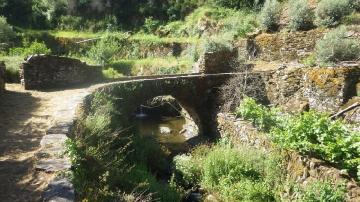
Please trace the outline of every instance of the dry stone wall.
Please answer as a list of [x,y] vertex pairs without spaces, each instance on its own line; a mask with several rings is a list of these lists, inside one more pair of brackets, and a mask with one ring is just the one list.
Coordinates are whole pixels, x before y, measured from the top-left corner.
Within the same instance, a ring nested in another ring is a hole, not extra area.
[[357,84],[360,83],[360,65],[349,67],[308,68],[300,68],[279,70],[265,75],[264,78],[266,85],[266,94],[271,104],[274,104],[283,108],[288,111],[300,111],[305,110],[308,108],[325,112],[335,112],[341,108],[345,103],[357,94]]
[[2,93],[5,89],[5,75],[6,67],[4,62],[2,61],[0,61],[0,93]]
[[[297,183],[301,186],[306,186],[309,182],[318,181],[323,181],[327,179],[331,179],[336,182],[345,182],[346,184],[347,194],[346,201],[353,202],[360,201],[360,188],[354,180],[340,170],[333,167],[321,160],[301,155],[295,152],[285,152],[285,175],[288,179]],[[227,114],[223,114],[219,113],[217,117],[219,131],[221,136],[232,136],[237,143],[238,146],[245,145],[257,148],[258,149],[268,151],[272,151],[276,148],[268,138],[263,134],[259,132],[248,122],[238,119],[231,115]],[[282,198],[287,199],[287,201],[294,201],[294,193],[291,193],[291,190],[286,190],[286,192],[282,193]]]
[[29,57],[26,62],[21,65],[20,72],[21,82],[25,89],[38,89],[54,87],[70,86],[70,85],[83,83],[90,82],[102,79],[102,73],[100,67],[96,67],[90,66],[76,59],[55,56],[43,55],[38,55]]
[[197,63],[195,64],[194,69],[194,73],[199,73],[210,74],[221,73],[232,72],[234,71],[236,66],[237,66],[237,51],[233,51],[223,50],[225,51],[213,52],[207,52],[201,55]]

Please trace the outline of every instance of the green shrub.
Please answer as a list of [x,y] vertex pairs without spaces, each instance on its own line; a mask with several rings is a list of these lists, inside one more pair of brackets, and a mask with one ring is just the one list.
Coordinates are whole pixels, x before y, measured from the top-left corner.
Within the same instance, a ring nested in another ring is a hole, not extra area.
[[350,1],[348,0],[321,0],[318,4],[317,8],[316,9],[316,24],[320,26],[325,26],[330,27],[338,25],[343,17],[351,13],[351,8]]
[[356,11],[360,11],[360,0],[352,0],[351,3],[352,8],[356,10]]
[[317,42],[316,47],[316,53],[318,61],[322,63],[335,63],[339,61],[345,61],[356,60],[360,58],[360,44],[358,40],[354,39],[347,38],[346,31],[347,31],[345,27],[340,27],[328,33],[322,39]]
[[276,143],[281,146],[288,149],[293,149],[301,152],[302,153],[309,153],[318,156],[323,159],[340,166],[349,169],[351,173],[355,174],[359,162],[357,162],[360,156],[360,152],[356,151],[357,145],[356,143],[360,141],[360,136],[354,132],[351,131],[343,122],[338,120],[333,121],[325,114],[318,113],[311,111],[287,119],[282,128],[273,128],[271,135]]
[[210,4],[214,5],[212,6],[217,6],[230,8],[234,9],[247,8],[255,8],[259,6],[263,1],[261,0],[210,0]]
[[20,47],[10,48],[9,53],[14,56],[23,56],[27,57],[31,55],[40,54],[50,54],[51,52],[51,50],[47,47],[45,43],[43,42],[42,42],[35,41],[29,44],[25,43],[25,47]]
[[233,47],[230,40],[226,38],[222,37],[212,36],[214,37],[210,37],[206,38],[205,39],[201,45],[202,46],[202,50],[207,53],[212,52],[230,51],[234,48]]
[[249,120],[257,127],[261,130],[265,131],[269,131],[270,129],[278,124],[278,110],[273,108],[269,109],[267,107],[260,105],[258,105],[254,99],[250,98],[244,98],[239,107],[236,110],[236,112],[237,116],[241,117],[247,120]]
[[314,54],[312,54],[310,55],[305,58],[301,60],[301,63],[308,67],[312,67],[316,66],[317,62],[316,64],[316,55]]
[[59,20],[57,28],[61,30],[83,30],[84,26],[84,20],[82,17],[67,15],[65,16],[61,16]]
[[233,147],[231,142],[227,143],[220,142],[216,145],[210,147],[204,146],[197,148],[188,155],[183,155],[175,158],[175,166],[176,172],[181,174],[177,179],[180,185],[184,185],[184,181],[187,186],[191,185],[193,186],[199,184],[208,191],[216,193],[224,201],[273,201],[276,197],[276,191],[280,181],[281,176],[281,172],[279,159],[272,154],[262,152],[253,148],[243,147],[239,149]]
[[315,181],[308,184],[307,184],[305,188],[298,188],[298,192],[299,194],[297,198],[297,201],[302,202],[310,202],[308,201],[317,202],[340,202],[345,201],[346,192],[346,188],[344,184],[342,183],[338,183],[334,184],[329,181],[325,181],[321,182],[319,181]]
[[289,1],[289,25],[290,29],[295,31],[298,30],[306,30],[310,29],[313,25],[313,20],[314,14],[312,10],[308,4],[308,0],[293,0]]
[[301,114],[291,116],[279,115],[276,118],[276,113],[272,112],[274,109],[268,109],[263,106],[256,104],[254,100],[250,99],[245,99],[237,110],[237,114],[252,122],[260,129],[264,128],[270,130],[270,136],[276,144],[283,148],[298,151],[301,153],[313,155],[332,163],[336,165],[349,170],[352,175],[356,175],[356,172],[359,172],[360,158],[360,134],[352,131],[346,124],[339,120],[334,121],[330,119],[328,115],[312,111]]
[[149,33],[153,33],[157,30],[160,25],[160,21],[158,20],[153,19],[153,17],[148,17],[150,18],[146,18],[143,26],[145,31],[145,32]]
[[266,0],[264,5],[261,11],[260,16],[260,23],[263,29],[267,31],[275,31],[278,29],[279,25],[280,16],[281,12],[281,7],[280,3],[276,0]]
[[0,16],[0,51],[5,49],[7,47],[3,47],[2,43],[6,44],[8,47],[11,43],[11,39],[12,41],[15,37],[16,36],[15,33],[12,28],[7,22],[6,18],[2,16]]
[[98,63],[98,64],[105,65],[110,63],[114,58],[116,54],[120,51],[119,40],[120,39],[115,36],[111,35],[107,33],[93,46],[91,48],[88,52],[88,56]]

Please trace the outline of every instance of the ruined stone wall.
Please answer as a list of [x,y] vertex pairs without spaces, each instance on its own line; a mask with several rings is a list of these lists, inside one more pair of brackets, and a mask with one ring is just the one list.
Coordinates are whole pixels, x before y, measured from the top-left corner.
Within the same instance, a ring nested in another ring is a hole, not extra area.
[[195,64],[194,69],[194,73],[201,73],[208,74],[221,73],[232,72],[234,71],[236,66],[237,66],[237,51],[231,51],[223,50],[225,51],[213,52],[208,52],[201,55],[197,63]]
[[[339,183],[346,182],[347,196],[346,201],[353,202],[360,201],[360,187],[356,184],[355,180],[350,178],[348,175],[333,167],[321,160],[298,154],[298,153],[289,151],[284,154],[285,156],[284,168],[287,179],[295,182],[302,186],[306,186],[309,182],[318,181],[323,181],[327,179],[331,179]],[[248,122],[238,119],[231,115],[227,114],[218,114],[217,118],[219,131],[221,136],[230,136],[234,138],[237,146],[244,145],[254,147],[261,150],[272,151],[276,149],[276,148],[266,136],[266,135],[259,132]],[[292,201],[295,193],[291,193],[291,190],[283,190],[287,192],[282,193],[282,198]]]
[[5,73],[6,69],[5,64],[3,61],[0,61],[0,93],[2,93],[5,89]]
[[315,29],[310,31],[302,32],[282,32],[273,34],[263,33],[256,36],[249,36],[249,38],[240,40],[237,44],[238,49],[241,54],[242,59],[247,59],[256,58],[265,61],[272,61],[276,60],[285,61],[291,61],[300,59],[304,58],[314,51],[315,46],[317,40],[322,38],[327,31],[328,30],[322,29]]
[[304,68],[286,69],[275,71],[270,74],[266,74],[264,78],[266,85],[266,93],[270,103],[275,105],[280,106],[288,111],[300,111],[308,108],[324,112],[335,112],[350,99],[357,94],[357,86],[360,82],[360,65],[349,67],[308,68]]
[[102,78],[101,68],[97,67],[88,66],[87,64],[75,59],[55,56],[41,55],[30,57],[26,62],[21,65],[20,72],[21,82],[25,89],[35,89],[55,87],[69,86],[75,84],[90,82],[98,80]]

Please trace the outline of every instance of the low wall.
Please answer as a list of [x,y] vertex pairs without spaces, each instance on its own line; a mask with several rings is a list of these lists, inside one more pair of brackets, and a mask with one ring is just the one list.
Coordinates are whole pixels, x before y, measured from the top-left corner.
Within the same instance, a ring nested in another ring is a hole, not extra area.
[[0,93],[4,91],[5,89],[5,75],[6,67],[4,62],[2,61],[0,61]]
[[345,67],[313,68],[301,68],[280,70],[266,76],[265,78],[267,97],[272,104],[279,105],[286,109],[296,111],[307,106],[311,109],[324,112],[336,112],[343,105],[354,96],[356,96],[356,86],[360,81],[360,66],[359,66]]
[[201,55],[197,63],[195,64],[194,69],[194,73],[198,73],[211,74],[221,73],[234,72],[235,68],[237,65],[237,50],[233,51],[208,52]]
[[[285,152],[285,164],[284,166],[286,178],[297,183],[301,186],[306,186],[307,183],[315,181],[323,181],[330,178],[336,182],[345,182],[346,184],[347,194],[346,201],[354,202],[360,201],[360,187],[356,184],[355,180],[350,178],[347,174],[342,173],[339,169],[332,167],[322,160],[301,155],[295,152]],[[262,150],[269,151],[276,149],[269,139],[263,134],[259,132],[249,123],[235,118],[234,116],[220,113],[217,117],[218,123],[218,128],[221,136],[233,136],[238,146],[245,145],[257,148]],[[290,190],[285,190],[288,192],[282,193],[282,198],[287,199],[290,201],[294,200],[293,195]]]
[[[241,39],[235,44],[238,49],[240,60],[258,59],[264,61],[270,62],[275,60],[276,61],[288,62],[293,61],[300,60],[308,56],[315,51],[316,44],[318,40],[323,38],[326,33],[330,31],[329,29],[319,28],[307,31],[289,32],[288,31],[273,33],[256,33],[250,34],[246,39]],[[347,37],[355,39],[360,40],[360,33],[358,27],[348,27]]]
[[25,63],[23,63],[20,69],[20,76],[22,85],[27,89],[40,89],[47,88],[68,86],[76,84],[91,82],[96,81],[102,79],[102,73],[100,67],[96,67],[90,66],[85,63],[81,62],[80,60],[63,57],[43,55],[31,56]]

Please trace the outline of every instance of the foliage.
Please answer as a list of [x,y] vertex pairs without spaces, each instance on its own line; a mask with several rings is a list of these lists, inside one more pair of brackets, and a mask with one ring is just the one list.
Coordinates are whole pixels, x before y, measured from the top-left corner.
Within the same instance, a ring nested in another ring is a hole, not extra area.
[[111,62],[116,54],[120,51],[119,40],[116,36],[112,36],[107,33],[89,50],[88,55],[91,58],[99,64],[105,65]]
[[311,54],[300,61],[302,62],[301,63],[308,67],[312,67],[316,66],[317,62],[316,64],[316,56],[315,54]]
[[312,10],[308,4],[308,0],[292,0],[290,1],[289,2],[289,13],[289,18],[290,16],[289,25],[290,29],[295,31],[298,30],[306,30],[310,29],[313,25],[312,19],[313,21],[314,14]]
[[236,9],[247,8],[255,8],[259,6],[259,5],[263,3],[263,1],[261,0],[211,0],[209,1],[211,5],[217,6],[224,7]]
[[[155,177],[150,171],[153,169],[160,169],[159,167],[164,160],[158,144],[153,141],[134,135],[135,131],[125,127],[129,124],[125,118],[121,116],[121,112],[116,109],[116,98],[97,91],[89,100],[90,107],[89,113],[78,121],[78,132],[75,139],[67,142],[67,151],[71,159],[73,167],[73,182],[78,192],[81,199],[96,199],[96,201],[112,201],[116,200],[125,201],[124,197],[128,198],[139,197],[143,196],[146,200],[151,196],[152,200],[159,199],[159,201],[179,201],[180,195],[175,190],[168,186],[157,181]],[[155,162],[152,157],[154,153],[158,155]]]
[[316,181],[308,183],[305,188],[301,188],[297,187],[297,191],[299,194],[296,201],[302,202],[306,202],[310,201],[315,202],[338,202],[345,201],[346,191],[345,185],[342,183],[336,183],[334,184],[327,180],[323,181]]
[[275,142],[283,147],[296,150],[305,153],[309,153],[320,157],[325,160],[351,170],[353,174],[357,168],[356,167],[353,162],[360,157],[360,153],[356,150],[357,146],[356,143],[360,141],[360,136],[354,132],[351,132],[349,128],[342,122],[338,120],[333,121],[325,114],[321,114],[311,111],[303,114],[297,115],[291,118],[287,119],[282,128],[275,128],[271,131],[271,135],[274,139]]
[[6,18],[2,16],[0,16],[0,51],[2,48],[2,43],[7,43],[7,44],[15,37],[15,33],[12,28],[7,22]]
[[275,201],[277,187],[280,183],[281,171],[279,164],[279,159],[272,154],[268,154],[252,148],[244,147],[240,149],[234,148],[231,143],[220,142],[216,145],[212,146],[201,146],[197,148],[188,155],[183,155],[175,157],[175,179],[179,185],[185,187],[194,186],[197,184],[209,191],[215,192],[224,201]]
[[358,143],[360,140],[360,134],[352,131],[346,124],[339,120],[334,121],[330,119],[328,115],[312,111],[290,116],[281,115],[277,117],[274,117],[273,109],[268,109],[260,105],[256,105],[255,101],[251,99],[246,99],[240,106],[239,114],[246,119],[252,121],[255,125],[261,129],[265,127],[263,125],[270,127],[270,135],[276,144],[284,148],[298,151],[302,153],[314,155],[341,167],[349,170],[351,174],[355,175],[360,164],[360,146]]
[[351,3],[352,9],[353,7],[356,11],[360,11],[360,0],[352,0]]
[[42,42],[35,41],[30,43],[26,42],[24,44],[25,47],[10,48],[10,55],[17,56],[23,56],[27,57],[31,55],[40,54],[50,54],[51,52],[51,50],[47,47],[45,43],[43,42]]
[[268,109],[267,107],[260,105],[257,104],[255,100],[247,97],[245,98],[244,98],[240,105],[236,110],[236,115],[250,121],[257,127],[261,130],[266,131],[268,131],[273,127],[277,125],[279,120],[278,119],[279,110],[272,108]]
[[281,7],[280,3],[276,0],[266,0],[260,14],[260,22],[263,29],[267,31],[275,31],[278,29],[279,25],[280,15],[281,11]]
[[143,26],[145,31],[145,32],[150,33],[154,33],[156,30],[160,25],[160,21],[158,20],[153,19],[153,17],[148,17],[150,18],[146,18]]
[[350,1],[348,0],[321,0],[318,4],[318,5],[315,12],[316,14],[316,21],[317,25],[330,27],[338,25],[343,17],[351,13],[351,8]]
[[233,49],[231,41],[229,39],[222,37],[214,36],[206,38],[203,42],[202,45],[202,47],[203,51],[207,53],[212,52],[231,51]]
[[67,15],[65,16],[60,16],[59,21],[57,27],[58,29],[63,30],[83,30],[83,19],[82,17]]
[[8,56],[0,55],[2,60],[5,62],[6,68],[6,82],[9,83],[20,83],[19,67],[20,67],[24,60],[25,59],[21,56]]
[[334,63],[339,61],[343,61],[356,60],[360,58],[360,44],[358,40],[354,39],[347,38],[346,29],[345,27],[340,27],[326,34],[323,39],[319,40],[316,45],[316,51],[317,59],[322,63]]

